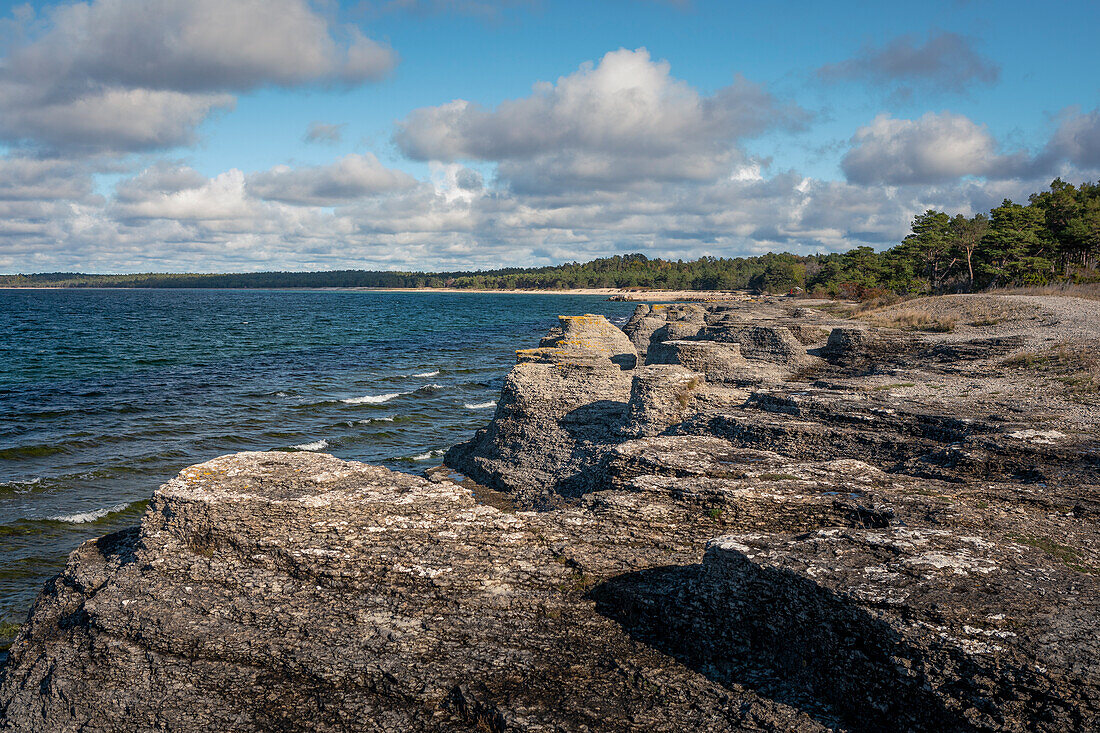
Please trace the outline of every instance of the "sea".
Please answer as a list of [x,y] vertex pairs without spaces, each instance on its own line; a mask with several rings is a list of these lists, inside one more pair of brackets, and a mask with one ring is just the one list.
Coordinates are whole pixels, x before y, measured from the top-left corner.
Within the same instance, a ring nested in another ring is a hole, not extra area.
[[415,474],[440,463],[445,449],[466,439],[491,419],[505,374],[514,363],[516,349],[534,346],[562,314],[598,313],[622,325],[635,306],[591,295],[426,292],[134,289],[64,289],[60,290],[0,290],[0,649],[24,620],[42,583],[63,569],[67,555],[82,542],[138,523],[154,490],[186,466],[238,451],[318,451]]

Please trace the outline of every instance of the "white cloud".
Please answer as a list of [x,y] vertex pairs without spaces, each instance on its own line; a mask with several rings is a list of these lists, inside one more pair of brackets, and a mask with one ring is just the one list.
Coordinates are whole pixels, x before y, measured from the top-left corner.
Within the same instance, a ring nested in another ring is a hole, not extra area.
[[364,197],[410,188],[416,185],[416,181],[406,173],[384,167],[372,153],[362,155],[350,154],[328,165],[297,168],[278,166],[268,171],[251,175],[247,181],[250,191],[260,198],[294,204],[321,206],[336,205]]
[[85,200],[92,194],[92,182],[88,171],[68,161],[59,159],[42,159],[23,157],[0,158],[0,202],[24,201],[29,202],[76,200]]
[[190,222],[235,221],[244,221],[256,218],[258,202],[246,195],[244,174],[240,170],[232,169],[196,186],[191,181],[181,182],[174,190],[169,185],[159,189],[149,189],[144,197],[133,195],[134,187],[124,185],[122,189],[132,192],[127,200],[117,201],[111,213],[122,220],[167,219]]
[[347,201],[335,208],[309,204],[313,182],[330,166],[283,171],[285,187],[305,191],[294,204],[260,198],[250,178],[233,169],[209,179],[180,164],[162,162],[119,184],[108,206],[87,202],[13,201],[11,215],[0,229],[0,271],[29,270],[169,271],[373,268],[394,269],[456,269],[549,263],[634,251],[675,258],[787,251],[839,251],[863,244],[881,247],[901,240],[913,215],[929,207],[981,211],[1005,196],[1018,197],[1043,185],[1037,181],[894,188],[812,180],[791,172],[766,178],[745,175],[702,184],[690,182],[653,183],[644,189],[527,195],[460,183],[472,171],[457,164],[433,165],[432,181]]
[[897,119],[881,113],[867,126],[859,128],[853,138],[851,149],[844,155],[841,165],[848,180],[854,183],[899,185],[944,183],[968,176],[984,176],[996,178],[1015,177],[1030,168],[1027,155],[1020,153],[1011,156],[999,155],[997,143],[984,125],[978,125],[965,116],[948,112],[938,113],[929,112],[917,120]]
[[538,192],[576,188],[623,188],[641,181],[713,180],[727,174],[744,159],[737,142],[775,127],[799,125],[808,115],[798,107],[781,104],[761,87],[741,78],[710,96],[703,96],[683,81],[671,76],[668,61],[653,61],[646,49],[620,50],[606,54],[597,65],[585,64],[576,72],[553,83],[536,83],[531,96],[504,102],[491,111],[464,99],[415,111],[399,124],[394,141],[411,159],[444,161],[471,160],[499,162],[498,175],[519,191]]
[[1077,108],[1070,108],[1061,112],[1059,125],[1047,146],[1041,158],[1053,162],[1065,160],[1076,166],[1083,168],[1100,168],[1100,108],[1086,113]]
[[333,124],[314,121],[310,125],[302,139],[307,142],[328,143],[332,144],[339,143],[342,139],[343,133],[346,123]]
[[[192,142],[195,127],[215,109],[233,106],[233,93],[270,85],[288,87],[318,84],[353,84],[377,79],[389,72],[395,61],[392,51],[353,28],[334,28],[304,0],[98,0],[55,7],[47,15],[43,33],[29,34],[0,61],[0,139],[58,149],[129,151],[170,147]],[[36,27],[34,19],[24,18],[26,27]]]

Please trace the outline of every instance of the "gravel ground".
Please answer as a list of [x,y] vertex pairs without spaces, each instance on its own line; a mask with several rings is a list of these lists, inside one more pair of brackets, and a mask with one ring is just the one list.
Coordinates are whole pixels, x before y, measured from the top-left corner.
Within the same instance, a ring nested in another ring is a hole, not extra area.
[[874,316],[888,318],[914,312],[925,312],[936,318],[957,318],[957,324],[954,330],[944,333],[927,333],[928,338],[938,341],[963,341],[982,336],[1026,336],[1029,349],[1066,342],[1086,342],[1100,340],[1100,301],[1064,296],[978,295],[955,295],[921,298],[900,303],[874,311]]
[[[959,342],[989,337],[1024,336],[1025,342],[1011,353],[973,362],[955,373],[930,371],[917,362],[910,368],[874,377],[870,382],[889,394],[983,412],[1012,416],[1027,413],[1050,428],[1069,433],[1100,434],[1100,394],[1075,392],[1067,388],[1064,379],[1096,369],[1096,355],[1100,353],[1100,301],[1068,296],[1000,295],[979,294],[932,297],[911,300],[864,314],[863,318],[883,319],[923,312],[937,319],[957,319],[957,324],[951,332],[917,332],[931,342]],[[1024,354],[1042,355],[1059,348],[1070,354],[1080,354],[1081,369],[1075,373],[1072,366],[1028,365],[1007,365],[1006,360]]]

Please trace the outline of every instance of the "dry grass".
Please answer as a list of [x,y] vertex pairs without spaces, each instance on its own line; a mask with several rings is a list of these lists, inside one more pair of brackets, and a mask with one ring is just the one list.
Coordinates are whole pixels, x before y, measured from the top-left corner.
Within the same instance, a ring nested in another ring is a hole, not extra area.
[[1100,356],[1097,355],[1097,344],[1062,344],[1042,351],[1021,352],[1003,361],[1003,365],[1030,370],[1043,375],[1051,377],[1062,383],[1069,394],[1080,396],[1094,396],[1100,394]]
[[855,315],[860,319],[879,327],[930,332],[949,332],[954,330],[959,320],[956,316],[949,314],[939,315],[918,307],[910,308],[898,308],[894,307],[889,312],[879,311],[873,311]]
[[1065,283],[1026,288],[1013,288],[991,291],[992,294],[1038,296],[1063,296],[1076,297],[1093,300],[1100,300],[1100,282],[1077,284]]
[[880,327],[933,332],[950,332],[960,325],[980,327],[1033,318],[1042,312],[1038,304],[1015,301],[984,295],[961,296],[927,296],[885,306],[866,304],[854,307],[848,315]]

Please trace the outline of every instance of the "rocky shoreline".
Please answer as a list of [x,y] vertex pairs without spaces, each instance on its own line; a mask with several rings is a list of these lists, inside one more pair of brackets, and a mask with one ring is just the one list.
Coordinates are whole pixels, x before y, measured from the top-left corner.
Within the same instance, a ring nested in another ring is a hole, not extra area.
[[899,330],[866,318],[778,302],[641,305],[621,331],[600,316],[566,316],[538,347],[519,351],[491,422],[423,478],[311,453],[243,453],[192,466],[157,491],[141,526],[83,544],[41,593],[0,674],[0,729],[26,731],[166,730],[573,731],[1089,731],[1100,727],[1100,451],[1095,394],[1051,354],[1091,354],[1100,340],[1100,303],[1063,298],[975,298],[937,303],[970,319],[948,333]]

